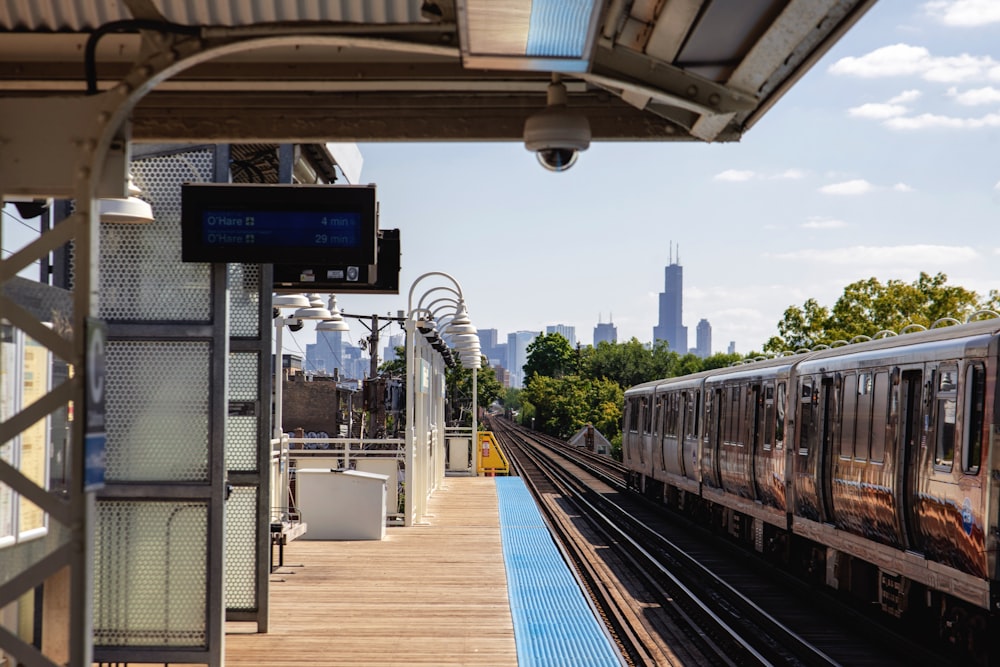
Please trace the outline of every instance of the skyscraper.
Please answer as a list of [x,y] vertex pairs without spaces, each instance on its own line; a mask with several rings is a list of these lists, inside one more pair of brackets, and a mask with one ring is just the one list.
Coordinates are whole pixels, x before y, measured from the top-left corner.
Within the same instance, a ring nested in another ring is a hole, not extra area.
[[522,388],[524,379],[523,367],[527,360],[527,353],[526,348],[539,334],[539,332],[531,331],[520,331],[508,334],[507,353],[507,366],[511,379],[510,386],[516,388]]
[[687,339],[687,328],[683,324],[682,294],[683,286],[683,272],[679,260],[679,251],[677,259],[673,255],[673,248],[671,243],[670,263],[665,269],[665,284],[664,291],[659,294],[659,321],[653,332],[653,342],[664,340],[669,344],[669,348],[681,354],[685,354],[688,350]]
[[712,331],[711,326],[707,319],[702,318],[699,322],[696,329],[696,345],[695,354],[703,359],[712,355]]
[[599,321],[594,330],[593,337],[593,346],[596,347],[601,342],[609,342],[613,344],[617,342],[617,329],[611,320],[607,323],[601,322],[599,317]]
[[575,332],[575,326],[558,324],[556,325],[548,325],[546,328],[546,334],[550,334],[557,333],[561,335],[570,343],[571,347],[575,347],[577,342]]

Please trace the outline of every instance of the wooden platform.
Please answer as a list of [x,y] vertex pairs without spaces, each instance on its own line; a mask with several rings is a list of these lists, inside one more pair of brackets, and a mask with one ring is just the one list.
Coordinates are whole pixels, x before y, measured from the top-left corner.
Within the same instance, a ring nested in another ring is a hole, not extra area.
[[299,538],[285,546],[284,564],[271,575],[270,632],[256,635],[256,624],[228,623],[225,650],[226,667],[306,667],[416,665],[470,665],[516,666],[517,659],[501,544],[494,478],[449,477],[430,499],[427,525],[389,528],[383,541],[311,541]]

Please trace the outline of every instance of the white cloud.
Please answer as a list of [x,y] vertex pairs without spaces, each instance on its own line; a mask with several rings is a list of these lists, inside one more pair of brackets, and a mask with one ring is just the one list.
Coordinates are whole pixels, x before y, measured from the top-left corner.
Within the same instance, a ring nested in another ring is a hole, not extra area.
[[903,104],[915,101],[921,97],[922,95],[921,91],[914,89],[903,91],[903,92],[888,100],[888,104]]
[[1000,113],[993,113],[977,118],[963,118],[926,113],[917,116],[909,117],[898,117],[885,120],[884,124],[891,129],[908,130],[915,130],[931,128],[962,129],[975,129],[1000,127]]
[[802,228],[809,229],[835,229],[847,227],[849,225],[844,221],[836,219],[815,218],[811,218],[801,225]]
[[948,96],[952,97],[959,104],[966,106],[975,106],[979,105],[1000,103],[1000,89],[990,86],[982,88],[974,89],[959,93],[957,89],[953,87],[947,91]]
[[828,71],[833,74],[869,78],[916,76],[928,81],[950,83],[973,80],[984,80],[995,76],[995,71],[999,63],[988,56],[973,56],[965,53],[958,56],[938,57],[932,56],[927,48],[902,43],[878,48],[860,57],[845,57],[832,64]]
[[806,172],[795,168],[791,168],[784,171],[772,174],[766,174],[749,170],[740,170],[730,169],[719,173],[714,176],[714,180],[736,182],[746,182],[754,179],[785,180],[797,180],[806,177]]
[[848,115],[858,118],[863,118],[877,120],[883,120],[904,115],[908,112],[908,108],[904,106],[896,104],[867,103],[862,105],[848,109]]
[[904,183],[900,182],[892,186],[892,190],[899,192],[913,192],[914,190],[912,187]]
[[715,180],[729,181],[734,182],[742,182],[750,180],[756,176],[755,172],[746,170],[736,170],[730,169],[719,173],[714,176]]
[[1000,181],[999,181],[994,185],[994,189],[1000,190]]
[[925,3],[924,8],[929,15],[946,25],[957,27],[977,27],[1000,22],[1000,5],[994,0],[936,0]]
[[804,178],[806,174],[801,170],[792,168],[771,176],[772,179],[783,179],[796,180]]
[[875,186],[863,179],[856,179],[822,186],[819,190],[822,194],[841,195],[861,195],[875,190]]
[[948,263],[963,263],[977,259],[979,256],[975,249],[965,246],[948,246],[919,244],[902,246],[857,246],[827,249],[807,249],[786,253],[774,254],[770,256],[780,259],[842,265],[861,265],[872,264],[888,267],[925,267],[932,264],[937,266]]

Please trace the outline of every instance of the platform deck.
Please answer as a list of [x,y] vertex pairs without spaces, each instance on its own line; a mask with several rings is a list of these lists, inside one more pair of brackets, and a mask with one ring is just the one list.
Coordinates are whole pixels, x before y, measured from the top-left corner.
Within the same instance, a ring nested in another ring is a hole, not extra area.
[[310,667],[426,665],[517,666],[517,655],[503,558],[496,491],[493,478],[449,477],[430,498],[426,525],[388,528],[384,541],[313,541],[300,538],[285,546],[284,564],[271,575],[270,629],[267,634],[256,634],[257,624],[227,623],[225,658],[226,667]]

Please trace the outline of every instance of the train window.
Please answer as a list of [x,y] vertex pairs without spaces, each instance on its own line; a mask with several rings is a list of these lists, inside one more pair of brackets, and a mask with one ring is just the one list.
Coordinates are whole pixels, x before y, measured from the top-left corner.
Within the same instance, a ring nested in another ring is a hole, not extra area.
[[763,446],[766,451],[772,448],[774,440],[775,415],[774,394],[774,387],[772,383],[767,383],[764,387],[764,441]]
[[640,409],[639,406],[639,399],[633,398],[629,402],[629,412],[628,427],[630,432],[638,432],[639,418]]
[[812,385],[810,380],[804,379],[801,385],[801,414],[799,428],[799,455],[807,455],[809,451],[809,445],[811,434],[813,428],[814,414],[816,407],[812,400]]
[[651,432],[655,434],[661,434],[666,432],[663,426],[663,420],[666,413],[663,407],[664,402],[664,398],[662,395],[655,398],[654,409]]
[[676,394],[672,394],[666,397],[665,404],[664,434],[675,437],[677,429],[676,422],[676,412],[675,408],[676,404]]
[[957,375],[957,369],[952,368],[950,369],[942,369],[939,374],[938,389],[939,392],[944,392],[955,391],[957,387],[956,377]]
[[786,391],[785,382],[780,382],[777,387],[776,412],[775,437],[776,447],[780,449],[783,445],[785,424],[785,399]]
[[854,381],[854,375],[850,373],[845,375],[842,385],[843,398],[842,403],[840,425],[840,451],[841,457],[850,458],[854,456],[855,450],[855,426],[858,397],[858,386]]
[[689,438],[698,436],[698,422],[700,406],[700,392],[697,391],[687,397],[686,406],[687,414],[685,422],[685,436]]
[[643,433],[648,435],[651,431],[652,421],[652,410],[646,398],[642,398],[642,403],[643,411],[642,409]]
[[726,440],[732,444],[739,444],[740,423],[741,415],[740,407],[741,387],[735,386],[729,389],[731,399],[726,416]]
[[[889,436],[888,421],[889,400],[891,389],[891,384],[888,371],[878,371],[874,376],[871,386],[872,400],[870,446],[869,452],[869,439],[866,435],[865,439],[856,438],[857,445],[855,453],[856,458],[869,459],[874,462],[883,462],[886,442]],[[864,452],[860,451],[863,446]]]
[[965,444],[962,455],[963,472],[970,474],[979,474],[984,434],[984,419],[986,392],[986,373],[982,364],[976,363],[968,366],[966,371],[964,423],[966,431],[964,440]]
[[935,465],[949,469],[953,466],[957,415],[956,384],[957,368],[953,367],[939,368],[938,381],[936,423],[936,436]]
[[857,448],[856,443],[864,442],[866,450],[871,439],[872,427],[872,396],[870,383],[871,373],[859,373],[857,384],[856,411],[852,449],[852,456],[856,456]]

